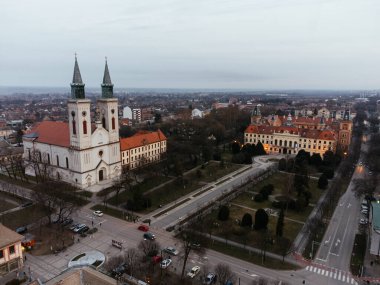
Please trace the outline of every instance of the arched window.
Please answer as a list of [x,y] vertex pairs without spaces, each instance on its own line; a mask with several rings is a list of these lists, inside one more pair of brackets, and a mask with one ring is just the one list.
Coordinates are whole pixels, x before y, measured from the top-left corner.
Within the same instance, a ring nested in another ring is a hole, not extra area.
[[87,134],[87,123],[85,119],[83,122],[83,133],[86,134]]
[[66,158],[66,168],[69,168],[69,161],[67,157]]
[[102,119],[102,126],[105,130],[106,126],[106,121],[104,116]]
[[73,134],[76,135],[76,123],[74,119],[72,122],[72,124]]
[[56,158],[57,162],[57,166],[59,166],[59,156],[57,154]]
[[50,154],[47,154],[47,157],[48,161],[47,161],[50,166]]
[[115,127],[115,119],[116,118],[112,117],[112,128],[114,131]]

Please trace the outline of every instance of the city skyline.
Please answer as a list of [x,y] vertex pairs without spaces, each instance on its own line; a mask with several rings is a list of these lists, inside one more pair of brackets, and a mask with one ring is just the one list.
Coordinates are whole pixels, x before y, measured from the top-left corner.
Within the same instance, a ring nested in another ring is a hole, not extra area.
[[343,1],[302,1],[298,0],[278,1],[193,1],[189,3],[168,0],[136,2],[114,1],[106,4],[101,1],[91,1],[52,3],[44,0],[30,2],[24,1],[13,3],[0,4],[3,14],[0,23],[3,40],[0,51],[3,56],[0,71],[0,86],[44,86],[69,87],[76,51],[84,83],[90,88],[99,86],[102,78],[105,56],[107,56],[112,80],[117,88],[237,89],[264,89],[268,90],[285,89],[378,89],[380,85],[376,69],[380,61],[379,51],[375,48],[380,44],[379,21],[376,16],[380,3],[369,0],[358,2],[353,0]]

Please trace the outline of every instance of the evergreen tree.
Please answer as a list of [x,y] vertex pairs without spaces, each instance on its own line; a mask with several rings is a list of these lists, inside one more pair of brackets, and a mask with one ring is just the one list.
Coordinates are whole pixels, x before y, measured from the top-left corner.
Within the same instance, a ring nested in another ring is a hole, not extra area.
[[262,143],[259,141],[256,145],[255,150],[255,154],[258,155],[265,155],[267,154],[264,148]]
[[258,209],[255,214],[255,229],[257,230],[266,229],[269,221],[269,217],[265,210],[263,209]]
[[328,185],[328,180],[325,174],[322,174],[319,179],[318,182],[318,188],[321,189],[326,189]]
[[253,222],[252,223],[252,218],[251,214],[247,213],[245,213],[242,219],[241,224],[242,227],[251,227]]
[[284,210],[285,209],[281,208],[278,218],[276,228],[276,235],[277,237],[281,237],[283,236],[284,220]]
[[222,221],[225,221],[229,219],[229,210],[228,206],[224,205],[219,208],[218,219]]

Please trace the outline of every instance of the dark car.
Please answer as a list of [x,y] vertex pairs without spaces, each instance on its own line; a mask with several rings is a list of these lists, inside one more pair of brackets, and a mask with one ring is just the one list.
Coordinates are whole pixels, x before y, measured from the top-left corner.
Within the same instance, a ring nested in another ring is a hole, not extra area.
[[63,226],[69,225],[69,224],[73,223],[73,219],[71,218],[66,218],[62,223]]
[[82,227],[79,231],[76,232],[80,234],[86,233],[89,229],[89,227],[87,226]]
[[154,240],[155,239],[155,235],[149,232],[148,233],[144,233],[143,237],[145,238],[143,239]]
[[125,263],[123,263],[121,264],[112,270],[112,276],[117,277],[121,276],[122,275],[127,271],[128,265]]
[[16,228],[16,230],[15,231],[20,234],[23,234],[27,232],[27,227],[24,226]]

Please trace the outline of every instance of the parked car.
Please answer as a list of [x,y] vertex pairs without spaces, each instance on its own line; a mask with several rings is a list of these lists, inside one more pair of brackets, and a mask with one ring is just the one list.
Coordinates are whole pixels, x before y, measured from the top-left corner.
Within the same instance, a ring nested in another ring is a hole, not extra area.
[[144,236],[144,239],[150,240],[154,240],[155,239],[155,235],[149,232],[145,233],[144,232],[143,238]]
[[79,223],[74,223],[76,224],[72,224],[69,228],[71,231],[75,231],[73,230],[81,224]]
[[138,228],[138,230],[140,230],[144,232],[148,232],[149,231],[149,227],[146,225],[140,225]]
[[176,248],[172,247],[166,247],[163,251],[172,255],[177,256],[179,253],[178,249],[177,251]]
[[162,260],[160,264],[160,267],[164,269],[166,269],[172,262],[172,260],[168,258],[169,259]]
[[87,232],[89,229],[89,227],[85,225],[84,227],[80,228],[77,232],[78,234],[82,234]]
[[112,270],[111,274],[113,275],[111,276],[118,277],[122,275],[126,272],[128,267],[127,263],[123,263],[121,264]]
[[209,272],[206,277],[204,281],[203,280],[203,284],[208,285],[212,284],[212,283],[216,282],[216,275],[213,273]]
[[73,219],[71,218],[66,218],[62,223],[63,226],[66,226],[72,223],[73,223]]
[[83,228],[87,226],[84,224],[80,224],[72,230],[74,231],[73,232],[77,233]]
[[22,226],[22,227],[15,228],[17,229],[15,231],[20,234],[23,234],[27,232],[27,227],[26,226]]
[[162,261],[162,257],[157,255],[152,257],[152,262],[155,264],[160,263]]
[[194,266],[187,274],[188,277],[193,278],[199,273],[200,269],[200,267],[198,266]]
[[103,216],[103,212],[99,210],[97,210],[93,212],[94,215],[99,217]]
[[366,225],[368,223],[368,219],[362,218],[361,218],[359,222],[361,225]]

